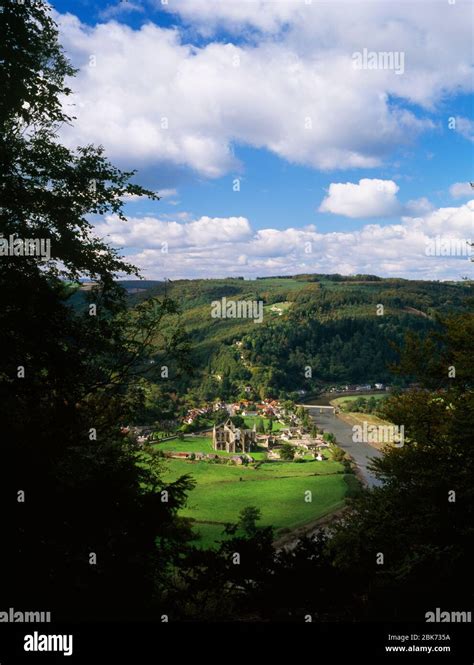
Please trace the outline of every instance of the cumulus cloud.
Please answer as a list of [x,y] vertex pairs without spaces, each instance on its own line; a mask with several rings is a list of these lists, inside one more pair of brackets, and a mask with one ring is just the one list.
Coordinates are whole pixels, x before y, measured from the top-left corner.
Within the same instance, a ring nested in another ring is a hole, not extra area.
[[[461,91],[472,90],[472,73],[470,66],[472,56],[471,9],[469,0],[457,0],[455,10],[449,2],[443,4],[435,0],[414,3],[402,2],[357,2],[356,11],[347,11],[347,2],[307,2],[303,0],[253,0],[246,2],[235,0],[170,0],[166,8],[191,23],[193,30],[200,29],[203,34],[209,36],[223,28],[240,37],[256,43],[264,39],[281,39],[296,52],[302,55],[329,53],[333,55],[343,52],[359,52],[366,48],[370,51],[403,53],[406,66],[406,75],[379,77],[380,91],[394,93],[418,103],[429,106],[442,96],[445,90],[452,89],[455,77]],[[372,70],[358,80],[364,85],[377,78]]]
[[243,2],[239,0],[181,0],[169,0],[167,5],[162,5],[161,0],[154,0],[157,6],[161,5],[170,12],[179,14],[183,18],[197,25],[203,34],[211,34],[220,24],[232,30],[243,30],[251,26],[265,32],[274,32],[280,30],[282,26],[295,19],[295,14],[300,11],[299,2],[283,0],[268,2],[268,0],[253,0],[249,2]]
[[100,16],[102,19],[106,19],[118,17],[122,15],[131,13],[136,12],[143,13],[145,8],[141,5],[131,1],[132,0],[121,0],[116,4],[110,4],[100,11]]
[[452,184],[449,190],[452,198],[459,198],[468,197],[473,194],[473,189],[470,184],[471,183],[465,182],[461,183],[460,182]]
[[474,121],[464,117],[460,116],[455,118],[455,130],[468,140],[474,143]]
[[355,231],[321,233],[314,225],[299,228],[254,230],[246,217],[213,218],[206,216],[182,222],[158,219],[153,217],[132,218],[125,222],[112,214],[96,227],[97,233],[115,245],[127,248],[127,258],[141,268],[145,276],[150,278],[219,277],[230,275],[257,276],[306,272],[374,273],[379,275],[426,279],[458,279],[473,268],[466,255],[433,255],[427,250],[441,239],[456,242],[458,247],[465,247],[472,234],[474,199],[461,206],[436,209],[419,217],[405,216],[397,223],[383,225],[370,223]]
[[247,240],[251,235],[251,228],[248,220],[243,217],[213,218],[206,216],[187,222],[168,221],[149,216],[141,217],[130,217],[126,223],[116,215],[110,215],[94,227],[99,236],[108,238],[112,244],[124,247],[161,248],[164,242],[171,247],[191,249],[196,248],[204,248],[209,249],[230,242]]
[[425,197],[421,197],[417,199],[409,200],[405,205],[405,210],[407,213],[422,214],[429,212],[433,209],[432,203]]
[[319,207],[319,212],[328,212],[352,218],[377,217],[388,217],[397,214],[401,208],[396,196],[399,189],[398,185],[392,180],[371,179],[363,178],[356,184],[350,182],[344,183],[331,183],[328,190],[328,194]]
[[[420,109],[431,109],[451,91],[467,91],[472,83],[468,64],[470,52],[470,25],[464,5],[428,8],[425,3],[359,3],[355,14],[346,11],[344,3],[264,2],[171,1],[161,6],[199,24],[209,32],[207,40],[192,44],[193,33],[178,27],[166,28],[149,23],[136,30],[112,20],[92,27],[83,24],[71,14],[57,15],[63,45],[80,71],[74,81],[76,126],[64,128],[62,139],[72,146],[89,142],[102,143],[113,160],[125,160],[138,167],[163,163],[193,170],[211,179],[242,168],[234,154],[236,144],[266,149],[288,161],[320,169],[372,168],[384,163],[395,150],[435,124]],[[403,76],[384,70],[354,70],[352,54],[365,48],[405,52],[405,70]],[[231,44],[213,37],[212,28],[222,24],[241,35],[249,25],[263,32],[260,39]],[[468,131],[462,122],[458,131]]]
[[473,222],[474,200],[470,200],[464,205],[457,207],[446,207],[437,209],[422,217],[402,217],[402,222],[407,226],[413,229],[418,229],[430,236],[452,234],[456,237],[470,239],[473,232]]

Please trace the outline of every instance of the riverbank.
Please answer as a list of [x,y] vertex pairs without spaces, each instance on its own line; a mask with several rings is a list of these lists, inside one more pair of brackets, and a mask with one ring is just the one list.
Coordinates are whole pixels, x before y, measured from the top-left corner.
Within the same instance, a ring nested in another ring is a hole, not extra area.
[[376,396],[389,395],[391,391],[383,390],[377,390],[369,391],[346,391],[327,393],[308,395],[298,401],[302,404],[309,405],[335,405],[331,402],[339,398],[358,396],[356,397],[366,396]]
[[317,426],[325,432],[331,433],[335,436],[337,444],[348,453],[354,462],[362,480],[369,487],[374,487],[380,485],[380,481],[375,476],[369,467],[372,459],[381,457],[382,452],[365,442],[353,442],[353,435],[352,426],[341,418],[339,414],[332,414],[332,412],[321,412],[317,407],[311,408],[311,405],[306,405],[310,416],[315,422]]

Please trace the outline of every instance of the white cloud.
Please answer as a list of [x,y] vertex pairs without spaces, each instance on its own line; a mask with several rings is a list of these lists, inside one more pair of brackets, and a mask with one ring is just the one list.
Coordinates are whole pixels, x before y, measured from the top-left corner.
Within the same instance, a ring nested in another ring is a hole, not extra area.
[[459,116],[455,118],[455,127],[456,131],[469,141],[474,142],[474,121],[463,117]]
[[178,193],[176,188],[170,188],[166,189],[162,189],[157,191],[158,196],[162,199],[166,199],[177,196],[177,192]]
[[449,190],[452,197],[457,198],[470,197],[473,193],[473,189],[470,184],[471,183],[465,182],[462,183],[458,182],[451,185]]
[[398,185],[392,180],[369,179],[365,178],[360,180],[358,184],[350,183],[330,183],[328,194],[319,207],[319,212],[328,212],[352,218],[375,217],[388,217],[397,214],[401,208],[396,196],[399,189]]
[[[364,47],[371,51],[404,53],[406,72],[403,76],[384,76],[380,91],[387,91],[428,106],[442,98],[446,90],[455,90],[454,78],[461,91],[472,90],[472,20],[470,0],[459,0],[455,3],[441,3],[437,0],[425,0],[421,2],[355,2],[353,11],[349,11],[347,2],[335,0],[331,2],[306,2],[302,0],[170,0],[167,9],[178,14],[191,23],[193,30],[199,29],[207,37],[223,27],[231,33],[255,43],[265,39],[282,40],[296,52],[302,55],[350,53],[362,51]],[[359,79],[363,85],[374,78],[374,71]],[[255,36],[249,27],[259,31]]]
[[265,32],[274,32],[280,30],[283,25],[295,18],[295,14],[299,9],[298,0],[290,2],[283,0],[270,2],[263,0],[253,0],[249,1],[235,0],[169,0],[167,5],[163,5],[160,0],[155,0],[155,4],[174,13],[178,13],[186,20],[196,23],[203,34],[211,34],[221,24],[233,30],[243,30],[249,26],[253,26]]
[[452,207],[440,208],[429,213],[423,217],[402,217],[402,222],[411,228],[421,230],[429,236],[452,234],[460,238],[471,238],[473,234],[473,224],[474,200],[470,200],[463,205],[456,207]]
[[[431,3],[359,3],[356,13],[347,11],[345,3],[263,2],[170,1],[168,8],[208,29],[223,24],[244,35],[249,25],[264,31],[260,39],[235,45],[212,40],[197,47],[184,41],[188,33],[179,28],[165,28],[149,23],[136,30],[112,20],[90,28],[71,15],[58,15],[63,45],[81,71],[71,84],[75,91],[75,128],[64,128],[63,139],[71,146],[91,142],[103,144],[112,160],[126,160],[136,166],[170,164],[192,169],[210,179],[241,168],[232,147],[241,144],[269,150],[287,161],[320,169],[371,168],[384,163],[397,148],[413,140],[419,132],[435,127],[432,121],[404,108],[405,101],[431,109],[451,91],[461,92],[470,89],[470,21],[464,4],[429,7]],[[366,71],[353,69],[352,54],[365,48],[405,52],[405,73],[399,77],[392,71]]]
[[143,13],[145,8],[141,5],[131,1],[132,0],[121,0],[116,4],[110,4],[100,11],[100,17],[103,19],[108,19],[135,12]]
[[417,199],[409,200],[405,205],[405,211],[408,213],[418,214],[422,214],[430,212],[433,208],[432,203],[425,197],[421,197]]
[[172,247],[189,249],[196,248],[212,248],[230,242],[247,240],[251,235],[251,229],[248,220],[243,217],[215,218],[203,216],[198,219],[181,223],[174,221],[166,221],[153,217],[130,217],[126,223],[116,215],[108,215],[103,222],[96,224],[95,229],[97,234],[110,240],[113,244],[125,247],[160,248],[164,242]]
[[[160,199],[167,199],[173,197],[177,195],[177,189],[173,188],[163,189],[156,192]],[[123,201],[129,203],[146,200],[147,198],[146,196],[142,196],[138,194],[132,194],[126,193],[121,197]],[[174,203],[176,202],[170,201],[168,203]]]
[[374,273],[380,275],[424,279],[458,279],[471,271],[473,264],[468,261],[467,256],[429,256],[426,248],[438,238],[456,239],[462,247],[472,236],[474,199],[461,206],[434,210],[421,217],[403,217],[400,222],[383,226],[379,224],[369,224],[355,231],[322,233],[313,225],[301,228],[252,230],[249,220],[244,217],[217,218],[205,217],[180,223],[176,221],[164,221],[153,217],[131,218],[127,223],[112,215],[96,227],[98,234],[107,238],[116,245],[127,248],[127,259],[140,266],[145,276],[151,278],[174,278],[219,277],[229,275],[260,276],[272,274],[291,274],[306,272]]

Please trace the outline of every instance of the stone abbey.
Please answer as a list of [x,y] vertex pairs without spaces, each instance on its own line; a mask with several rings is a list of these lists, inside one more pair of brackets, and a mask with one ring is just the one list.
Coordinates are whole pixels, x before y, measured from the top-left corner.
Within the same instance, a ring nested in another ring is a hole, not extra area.
[[252,451],[256,446],[257,436],[255,424],[252,429],[237,428],[229,418],[223,425],[213,428],[213,448],[216,450],[224,450],[229,453],[243,453]]

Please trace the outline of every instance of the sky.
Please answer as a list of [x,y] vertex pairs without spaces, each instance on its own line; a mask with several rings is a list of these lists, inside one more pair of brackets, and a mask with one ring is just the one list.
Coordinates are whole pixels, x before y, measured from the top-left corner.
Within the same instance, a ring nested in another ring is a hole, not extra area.
[[138,170],[135,181],[159,193],[160,201],[132,197],[125,201],[126,223],[111,215],[92,219],[96,233],[123,252],[148,279],[280,275],[316,272],[351,274],[362,273],[418,279],[458,280],[474,272],[468,242],[474,239],[474,179],[473,48],[474,4],[468,0],[331,0],[123,0],[116,2],[85,0],[59,0],[52,5],[62,45],[78,72],[70,84],[75,94],[66,100],[75,124],[61,128],[61,141],[71,147],[91,143],[104,145],[108,157],[121,168]]

